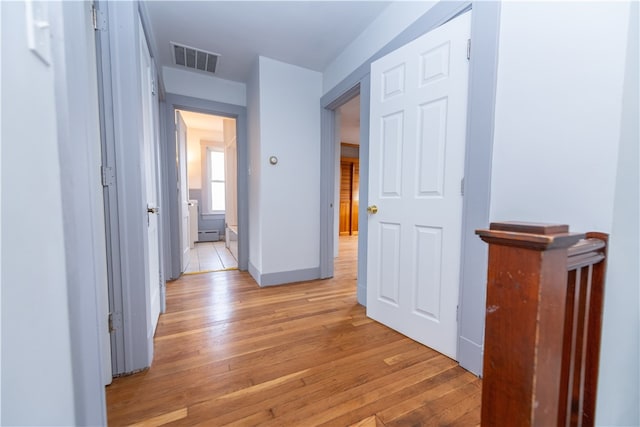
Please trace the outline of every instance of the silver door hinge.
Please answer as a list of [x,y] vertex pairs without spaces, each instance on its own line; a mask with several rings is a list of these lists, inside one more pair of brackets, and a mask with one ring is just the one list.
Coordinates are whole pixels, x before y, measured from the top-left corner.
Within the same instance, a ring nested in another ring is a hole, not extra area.
[[464,193],[464,176],[461,180],[460,185],[460,192],[463,197]]
[[468,39],[467,48],[467,59],[470,60],[471,48],[471,41],[472,40]]
[[91,8],[92,22],[92,26],[94,30],[97,30],[97,10],[94,4],[93,6],[92,4]]
[[92,22],[92,23],[94,31],[102,31],[106,30],[106,20],[104,14],[93,5],[91,6]]
[[112,167],[108,167],[102,166],[101,169],[102,183],[103,187],[107,187],[115,184],[115,175],[114,171]]
[[156,84],[155,79],[152,79],[151,84],[151,91],[152,95],[156,96]]
[[110,312],[108,314],[108,329],[109,333],[112,333],[115,329],[113,325],[113,314],[114,313]]

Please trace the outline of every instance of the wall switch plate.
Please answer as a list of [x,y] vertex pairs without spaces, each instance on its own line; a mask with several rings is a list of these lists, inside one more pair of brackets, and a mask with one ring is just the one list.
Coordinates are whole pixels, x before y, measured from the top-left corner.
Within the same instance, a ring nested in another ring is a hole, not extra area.
[[25,0],[27,37],[28,46],[31,51],[43,61],[46,65],[50,65],[51,61],[51,34],[47,1]]

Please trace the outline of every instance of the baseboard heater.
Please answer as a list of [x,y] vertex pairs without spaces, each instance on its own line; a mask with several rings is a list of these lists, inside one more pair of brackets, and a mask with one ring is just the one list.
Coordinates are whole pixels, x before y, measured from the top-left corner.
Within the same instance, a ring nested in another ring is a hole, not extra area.
[[204,230],[202,231],[198,231],[198,241],[201,242],[210,242],[219,241],[220,237],[219,232],[219,230]]

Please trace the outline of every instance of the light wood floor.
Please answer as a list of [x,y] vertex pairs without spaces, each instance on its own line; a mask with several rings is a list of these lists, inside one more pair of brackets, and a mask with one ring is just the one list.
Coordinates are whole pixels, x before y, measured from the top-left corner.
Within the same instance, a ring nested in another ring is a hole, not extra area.
[[111,426],[136,424],[154,426],[162,425],[315,426],[474,426],[479,425],[481,382],[450,359],[367,318],[363,307],[356,303],[355,238],[341,238],[341,257],[337,260],[334,279],[260,289],[246,272],[232,271],[188,276],[167,285],[167,313],[161,316],[155,340],[155,358],[150,370],[131,376],[117,379],[107,389],[108,419]]
[[184,273],[206,272],[215,271],[237,268],[238,266],[237,261],[230,251],[226,248],[224,240],[215,242],[199,242],[195,243],[194,248],[190,248],[190,261]]

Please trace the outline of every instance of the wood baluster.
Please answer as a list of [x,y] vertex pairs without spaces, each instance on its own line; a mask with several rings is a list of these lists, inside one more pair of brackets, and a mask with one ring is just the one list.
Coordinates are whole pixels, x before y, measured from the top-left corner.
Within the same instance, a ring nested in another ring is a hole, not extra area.
[[589,239],[597,239],[604,242],[604,246],[600,251],[605,259],[597,263],[593,264],[588,321],[587,325],[586,352],[586,357],[584,365],[585,375],[582,418],[582,425],[586,427],[590,427],[595,425],[595,412],[601,337],[604,296],[604,291],[608,237],[606,233],[590,232],[585,236]]
[[568,404],[571,411],[570,416],[570,426],[581,426],[582,398],[584,387],[584,363],[586,352],[586,344],[585,333],[587,332],[586,325],[588,321],[588,311],[587,309],[590,289],[591,277],[591,266],[584,266],[578,270],[576,285],[576,298],[575,303],[577,308],[574,319],[575,323],[574,328],[573,337],[575,344],[571,355],[572,361],[572,382],[570,398]]
[[481,238],[490,244],[485,333],[485,355],[483,371],[482,426],[518,425],[527,426],[594,426],[602,317],[607,235],[602,233],[587,233],[587,239],[575,243],[585,235],[568,232],[568,226],[520,223],[493,223],[489,230],[476,230]]
[[568,271],[567,286],[566,308],[565,314],[562,365],[560,381],[559,411],[558,422],[557,426],[566,426],[570,425],[570,417],[571,409],[569,405],[570,400],[569,385],[572,381],[572,361],[573,347],[575,344],[574,337],[575,331],[574,327],[575,323],[574,319],[576,295],[576,282],[578,279],[576,269]]
[[515,425],[522,426],[553,426],[558,420],[560,388],[559,381],[561,377],[567,279],[567,248],[583,238],[584,234],[570,233],[567,225],[512,223],[492,223],[489,230],[477,230],[480,237],[489,244],[489,258],[483,375],[483,390],[481,415],[483,427]]

